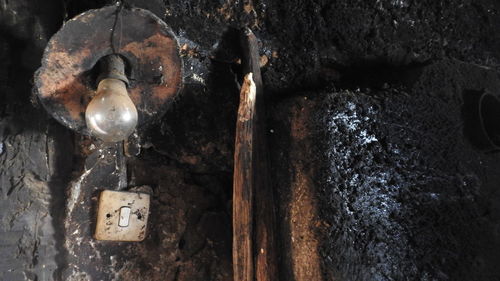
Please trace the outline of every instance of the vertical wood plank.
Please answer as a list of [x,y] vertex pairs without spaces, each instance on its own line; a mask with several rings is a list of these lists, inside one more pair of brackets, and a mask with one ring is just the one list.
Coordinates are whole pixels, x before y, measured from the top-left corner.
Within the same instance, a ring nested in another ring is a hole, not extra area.
[[263,85],[260,68],[260,58],[258,41],[256,37],[250,29],[244,29],[241,38],[243,54],[242,66],[245,73],[252,72],[256,90],[255,113],[255,122],[253,134],[254,146],[253,145],[254,177],[254,195],[255,199],[254,208],[254,224],[255,228],[254,233],[254,243],[255,275],[256,281],[278,281],[277,246],[276,246],[274,192],[271,185],[268,148],[267,135],[265,98],[263,89]]
[[233,192],[233,272],[234,280],[241,281],[254,281],[254,271],[252,239],[253,229],[253,192],[254,180],[253,173],[254,169],[253,150],[253,133],[255,122],[255,106],[256,88],[252,78],[252,73],[248,73],[244,79],[240,94],[240,103],[237,118],[234,163]]

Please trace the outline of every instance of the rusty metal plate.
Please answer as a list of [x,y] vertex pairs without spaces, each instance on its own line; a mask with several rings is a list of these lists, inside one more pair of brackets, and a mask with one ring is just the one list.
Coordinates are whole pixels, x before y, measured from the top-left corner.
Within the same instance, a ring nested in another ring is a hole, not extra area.
[[45,50],[42,65],[35,75],[35,91],[47,111],[65,126],[82,133],[88,134],[85,122],[85,109],[95,93],[95,75],[92,70],[101,57],[117,52],[128,62],[127,75],[130,81],[129,93],[138,110],[139,118],[138,129],[156,117],[161,116],[182,87],[182,66],[177,39],[169,27],[160,19],[150,12],[142,9],[108,6],[100,9],[90,10],[77,16],[69,21],[52,37]]
[[95,238],[98,240],[121,241],[142,241],[145,237],[149,211],[150,199],[150,195],[142,193],[115,191],[106,190],[101,192],[99,199],[99,203],[97,215],[97,221],[95,233]]

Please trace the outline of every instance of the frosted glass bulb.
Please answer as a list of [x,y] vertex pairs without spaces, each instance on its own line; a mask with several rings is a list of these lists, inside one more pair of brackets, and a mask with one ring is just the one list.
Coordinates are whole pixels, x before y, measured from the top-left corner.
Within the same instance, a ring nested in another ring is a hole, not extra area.
[[129,96],[124,82],[120,80],[112,78],[108,78],[100,81],[96,95],[91,101],[87,107],[85,115],[87,126],[92,134],[97,137],[106,142],[116,142],[125,140],[134,130],[137,124],[138,116],[136,108]]

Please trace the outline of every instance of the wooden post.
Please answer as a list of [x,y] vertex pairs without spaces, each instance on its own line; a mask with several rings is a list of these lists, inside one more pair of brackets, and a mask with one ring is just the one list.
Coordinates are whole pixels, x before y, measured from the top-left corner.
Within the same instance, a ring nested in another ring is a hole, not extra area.
[[[255,229],[252,234],[253,242],[253,252],[255,265],[254,272],[256,281],[278,281],[277,251],[275,233],[275,222],[274,193],[270,183],[268,151],[268,145],[266,135],[266,121],[265,99],[263,89],[263,85],[260,68],[260,60],[258,40],[250,29],[247,28],[243,30],[241,37],[243,73],[252,73],[253,83],[255,83],[254,119],[252,135],[253,142],[252,157],[252,185],[255,199],[253,216]],[[240,279],[234,279],[236,281]]]
[[255,106],[256,88],[252,78],[252,73],[248,73],[244,79],[240,94],[240,103],[237,118],[234,163],[233,192],[233,276],[235,281],[254,281],[253,249],[252,245],[253,221],[253,198],[254,178],[253,173],[254,169],[253,152],[253,133],[255,122]]

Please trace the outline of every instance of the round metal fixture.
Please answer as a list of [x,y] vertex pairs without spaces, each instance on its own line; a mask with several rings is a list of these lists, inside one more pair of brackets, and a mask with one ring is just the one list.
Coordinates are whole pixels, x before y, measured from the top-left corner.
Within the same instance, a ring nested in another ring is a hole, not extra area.
[[138,117],[138,130],[143,129],[145,124],[162,115],[182,87],[182,66],[177,39],[170,28],[160,19],[150,12],[142,9],[117,6],[108,6],[103,8],[85,12],[68,21],[51,39],[46,48],[41,67],[35,75],[35,91],[47,111],[62,124],[83,134],[89,134],[85,119],[85,112],[88,104],[95,95],[99,78],[98,65],[102,59],[112,54],[120,56],[125,64],[125,73],[128,79],[128,92],[137,109]]

